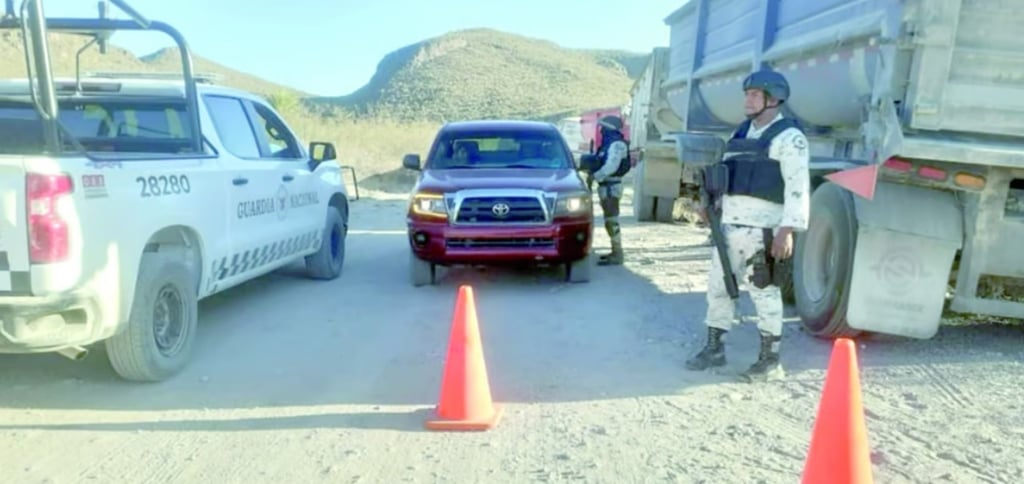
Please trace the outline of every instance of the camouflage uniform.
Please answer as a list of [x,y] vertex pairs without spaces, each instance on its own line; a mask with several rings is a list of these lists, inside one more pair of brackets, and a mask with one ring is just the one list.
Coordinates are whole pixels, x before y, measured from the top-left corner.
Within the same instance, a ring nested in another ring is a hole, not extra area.
[[[779,345],[782,333],[783,305],[780,287],[774,284],[759,287],[753,283],[755,270],[767,262],[766,247],[764,229],[771,229],[774,236],[780,227],[791,227],[794,233],[806,230],[810,211],[809,151],[807,137],[798,128],[788,128],[780,133],[771,141],[769,157],[779,162],[785,187],[783,204],[743,195],[724,195],[721,200],[722,228],[728,247],[728,252],[738,286],[747,290],[757,311],[757,324],[761,337],[762,345],[759,360],[743,375],[749,380],[782,376],[783,372],[778,359]],[[707,294],[708,311],[706,321],[709,331],[707,344],[697,356],[687,362],[688,369],[699,370],[726,364],[722,338],[733,326],[737,309],[726,289],[719,257],[712,257]],[[757,138],[772,125],[783,118],[780,113],[766,126],[757,127],[751,126],[746,135],[748,139]]]
[[[611,253],[600,257],[598,265],[617,265],[623,263],[624,255],[621,239],[621,230],[619,221],[620,209],[620,201],[623,196],[624,190],[621,176],[616,175],[621,163],[628,155],[628,146],[618,134],[618,139],[614,139],[604,150],[602,164],[593,174],[593,178],[598,184],[598,194],[603,214],[605,228],[611,242]],[[612,117],[616,123],[605,127],[616,133],[622,128],[621,123],[617,118]],[[608,118],[600,120],[604,123]]]

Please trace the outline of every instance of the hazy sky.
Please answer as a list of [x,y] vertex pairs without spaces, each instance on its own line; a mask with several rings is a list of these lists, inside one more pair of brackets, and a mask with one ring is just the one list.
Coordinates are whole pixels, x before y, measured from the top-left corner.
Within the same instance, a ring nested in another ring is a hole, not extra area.
[[[265,0],[128,0],[129,4],[147,18],[167,22],[183,33],[194,52],[213,61],[318,95],[347,95],[370,80],[382,56],[403,46],[453,30],[484,27],[545,39],[567,47],[607,48],[646,52],[655,46],[668,44],[669,32],[662,20],[688,0],[641,0],[630,6],[627,1],[591,0],[389,0],[364,1],[342,0],[293,0],[289,2]],[[159,32],[119,33],[111,41],[141,56],[172,44],[169,37]],[[47,16],[96,16],[97,0],[43,0]],[[113,5],[109,6],[114,18],[128,18]]]

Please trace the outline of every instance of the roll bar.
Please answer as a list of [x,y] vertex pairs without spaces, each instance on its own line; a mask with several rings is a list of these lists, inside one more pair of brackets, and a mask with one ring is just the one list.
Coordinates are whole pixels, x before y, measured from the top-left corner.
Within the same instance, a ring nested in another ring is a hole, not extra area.
[[21,29],[24,35],[26,63],[33,104],[44,122],[47,151],[58,154],[62,148],[60,142],[56,90],[54,86],[47,35],[48,30],[74,34],[90,37],[99,44],[101,52],[106,53],[106,39],[116,31],[157,31],[165,33],[175,41],[181,55],[186,99],[189,109],[188,122],[191,128],[190,148],[196,153],[203,153],[203,141],[200,128],[198,99],[191,52],[183,36],[177,29],[163,22],[148,20],[123,0],[108,0],[133,20],[116,20],[106,18],[106,0],[98,2],[99,18],[45,18],[42,0],[23,0],[20,10],[20,18],[15,14],[14,0],[5,0],[6,14],[0,20],[0,29]]

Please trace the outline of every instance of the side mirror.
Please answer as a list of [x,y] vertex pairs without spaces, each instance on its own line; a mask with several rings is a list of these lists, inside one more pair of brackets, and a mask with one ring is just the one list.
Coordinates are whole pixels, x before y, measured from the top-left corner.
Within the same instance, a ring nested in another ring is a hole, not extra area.
[[421,160],[419,154],[408,154],[403,157],[403,167],[411,170],[420,171],[421,169]]
[[337,155],[336,150],[333,144],[329,142],[310,142],[309,151],[311,155],[311,160],[317,164],[325,161],[329,161],[337,159]]

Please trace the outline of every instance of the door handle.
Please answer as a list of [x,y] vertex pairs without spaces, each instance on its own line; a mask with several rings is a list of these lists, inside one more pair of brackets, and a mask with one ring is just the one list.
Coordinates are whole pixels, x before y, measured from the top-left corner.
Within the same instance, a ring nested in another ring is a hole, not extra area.
[[293,175],[287,174],[286,174],[282,176],[282,180],[286,182],[289,182],[293,180],[294,179]]
[[237,186],[244,185],[248,183],[248,178],[239,177],[234,179],[233,179],[232,183]]

